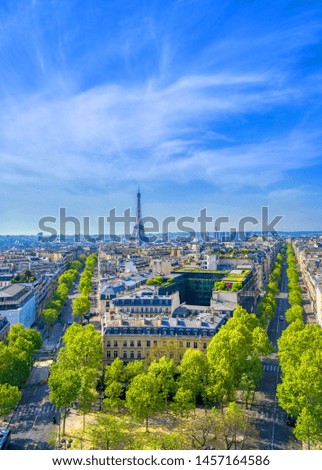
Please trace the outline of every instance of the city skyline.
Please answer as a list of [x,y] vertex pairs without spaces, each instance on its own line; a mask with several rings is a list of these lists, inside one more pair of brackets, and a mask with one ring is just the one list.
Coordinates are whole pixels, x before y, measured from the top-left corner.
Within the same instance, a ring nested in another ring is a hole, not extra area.
[[197,216],[205,206],[212,217],[229,216],[233,225],[243,216],[258,217],[262,206],[268,206],[272,217],[283,215],[278,230],[321,230],[321,116],[318,103],[321,98],[321,13],[317,2],[274,1],[264,5],[250,1],[160,1],[136,3],[71,1],[63,5],[55,1],[50,4],[30,0],[23,3],[5,2],[0,6],[1,30],[0,95],[2,106],[0,133],[0,156],[1,234],[38,233],[38,220],[45,216],[57,216],[60,207],[66,207],[67,215],[97,219],[114,207],[119,214],[129,207],[135,212],[135,195],[138,184],[144,194],[142,214],[162,219],[169,216]]

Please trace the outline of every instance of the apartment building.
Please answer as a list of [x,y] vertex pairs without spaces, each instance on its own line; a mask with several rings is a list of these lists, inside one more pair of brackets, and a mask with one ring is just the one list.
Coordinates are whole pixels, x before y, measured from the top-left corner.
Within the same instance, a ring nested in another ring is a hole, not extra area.
[[206,352],[208,345],[213,337],[226,322],[228,317],[226,316],[208,317],[192,319],[186,318],[167,318],[160,316],[155,318],[136,319],[132,318],[124,319],[119,319],[110,321],[104,330],[103,337],[104,365],[110,364],[118,357],[126,363],[135,360],[143,360],[154,356],[158,352],[163,355],[167,355],[171,358],[178,360],[182,359],[184,352],[190,348]]
[[26,327],[30,327],[35,320],[35,295],[32,287],[20,284],[12,284],[0,289],[0,313],[6,316],[11,325],[21,323]]

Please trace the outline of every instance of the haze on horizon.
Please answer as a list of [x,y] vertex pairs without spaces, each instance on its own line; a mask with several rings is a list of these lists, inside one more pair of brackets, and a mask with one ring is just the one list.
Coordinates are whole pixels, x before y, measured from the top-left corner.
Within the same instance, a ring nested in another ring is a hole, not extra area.
[[259,2],[251,0],[161,0],[137,1],[71,0],[67,2],[36,0],[8,0],[0,2],[0,161],[1,233],[37,233],[39,218],[48,215],[57,217],[60,207],[65,207],[69,215],[92,218],[95,224],[98,216],[106,216],[113,207],[119,214],[131,206],[134,213],[137,185],[141,187],[143,214],[163,218],[171,215],[196,217],[204,206],[213,217],[229,216],[232,224],[245,215],[259,217],[262,206],[269,206],[271,216],[284,215],[278,230],[322,230],[322,208],[321,110],[322,86],[322,14],[320,1],[286,0]]

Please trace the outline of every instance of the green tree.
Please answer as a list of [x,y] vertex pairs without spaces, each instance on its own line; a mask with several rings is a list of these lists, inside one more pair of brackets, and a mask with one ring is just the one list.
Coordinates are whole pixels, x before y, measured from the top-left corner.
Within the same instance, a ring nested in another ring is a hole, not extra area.
[[117,382],[122,383],[124,380],[124,365],[123,361],[119,358],[116,358],[112,363],[112,364],[106,366],[104,379],[105,385],[108,385],[113,382]]
[[49,397],[51,402],[54,404],[57,409],[63,408],[63,427],[62,434],[65,435],[66,412],[68,407],[69,407],[76,401],[81,385],[81,379],[79,373],[75,371],[67,370],[55,363],[51,367],[48,382],[50,393]]
[[120,420],[112,416],[101,413],[96,416],[96,421],[94,425],[90,427],[89,434],[93,448],[100,450],[108,450],[118,448],[120,444],[124,444],[128,438],[128,434],[126,431],[126,424]]
[[149,367],[148,371],[157,378],[160,382],[160,392],[164,399],[165,403],[165,408],[167,408],[168,402],[168,398],[175,392],[176,385],[174,377],[176,372],[176,367],[175,367],[173,359],[169,359],[164,356],[158,361],[153,361]]
[[126,405],[136,420],[140,421],[145,419],[146,428],[146,432],[148,432],[149,417],[162,410],[163,402],[163,398],[160,391],[160,384],[158,379],[150,373],[146,374],[138,374],[132,381],[129,388],[126,393]]
[[90,311],[90,302],[87,296],[81,295],[74,300],[72,308],[72,312],[73,316],[79,316],[84,317],[82,316]]
[[303,308],[299,305],[294,305],[288,309],[285,314],[286,321],[289,323],[291,323],[297,320],[302,320],[303,318]]
[[19,349],[19,345],[20,344],[16,343],[6,346],[0,341],[0,384],[9,384],[13,386],[21,386],[23,382],[27,379],[30,371],[30,366],[31,360],[29,354],[25,351]]
[[178,368],[180,375],[178,382],[178,386],[192,392],[194,405],[196,406],[196,399],[199,394],[201,395],[204,392],[207,380],[207,365],[206,358],[202,352],[196,349],[187,349]]
[[279,292],[278,283],[275,281],[271,280],[267,285],[267,291],[273,293],[275,295],[277,295]]
[[216,438],[218,426],[218,419],[216,414],[211,411],[196,417],[188,422],[186,434],[190,437],[193,449],[205,449],[210,447],[214,442]]
[[195,409],[195,405],[194,396],[191,390],[187,390],[181,387],[177,389],[177,391],[170,406],[174,414],[184,417],[188,417],[191,411]]
[[95,386],[97,381],[95,371],[89,370],[82,374],[80,387],[77,395],[78,405],[78,409],[82,412],[83,416],[83,433],[85,430],[85,420],[86,416],[92,409],[93,405],[96,400],[98,395]]
[[318,325],[310,324],[304,325],[302,321],[296,319],[283,332],[278,342],[280,364],[282,371],[282,381],[277,388],[277,394],[280,405],[292,416],[296,418],[296,425],[293,431],[296,437],[306,441],[309,446],[311,442],[321,442],[322,430],[322,375],[321,371],[322,355],[322,330]]
[[236,402],[231,402],[223,412],[217,412],[217,417],[219,418],[220,426],[220,435],[222,435],[224,439],[225,445],[227,450],[233,449],[235,450],[244,448],[246,440],[250,433],[254,431],[254,426],[250,425],[247,415],[245,411],[239,408]]
[[75,260],[69,263],[68,264],[68,269],[73,269],[79,271],[81,270],[82,266],[82,262],[78,260]]
[[0,418],[3,419],[10,413],[11,413],[18,404],[21,398],[21,393],[18,388],[18,387],[7,384],[0,384]]
[[91,290],[91,283],[87,282],[85,282],[80,285],[79,284],[79,289],[82,294],[86,297],[90,294]]
[[[314,414],[313,409],[309,410],[307,407],[303,407],[296,421],[296,425],[294,429],[294,434],[296,438],[307,443],[308,449],[310,449],[312,444],[320,444],[322,441],[322,419],[321,414],[318,415]],[[321,412],[321,406],[320,408],[320,414]]]
[[58,362],[67,368],[72,370],[79,371],[91,369],[97,371],[97,378],[98,376],[98,372],[101,368],[102,354],[101,336],[99,332],[95,330],[94,325],[89,324],[84,327],[74,322],[66,331],[65,335],[63,337],[63,342],[65,343],[65,347],[60,350],[58,357]]
[[21,324],[17,324],[11,326],[8,337],[8,343],[11,344],[15,343],[21,337],[28,341],[32,344],[32,353],[34,353],[41,348],[42,344],[42,339],[40,333],[36,329],[32,328],[26,328]]
[[237,307],[234,312],[233,316],[228,321],[213,338],[208,347],[207,352],[207,356],[209,364],[209,385],[207,389],[208,396],[212,396],[214,401],[223,405],[228,402],[233,401],[237,390],[245,388],[245,376],[256,384],[259,379],[259,370],[260,356],[270,354],[272,347],[263,328],[259,326],[259,321],[254,314],[248,314],[242,307]]
[[143,362],[138,360],[131,362],[127,364],[124,370],[122,378],[124,380],[126,387],[126,389],[134,377],[145,372],[145,367]]
[[180,348],[179,343],[172,339],[164,340],[160,342],[155,346],[151,347],[150,354],[149,356],[145,358],[144,362],[147,367],[155,360],[158,361],[164,356],[169,359],[173,359],[174,363],[176,366],[180,363],[182,355],[182,348]]
[[41,316],[41,318],[45,325],[48,330],[50,326],[53,325],[58,318],[58,313],[56,309],[50,308],[46,308],[42,311]]
[[68,296],[69,289],[68,289],[67,285],[63,284],[60,284],[57,289],[56,292],[61,298],[65,300]]
[[111,411],[117,411],[121,408],[124,407],[124,401],[122,397],[124,393],[124,389],[123,385],[119,382],[115,381],[111,381],[106,387],[105,392],[105,397],[106,397],[103,401],[103,405],[106,410]]

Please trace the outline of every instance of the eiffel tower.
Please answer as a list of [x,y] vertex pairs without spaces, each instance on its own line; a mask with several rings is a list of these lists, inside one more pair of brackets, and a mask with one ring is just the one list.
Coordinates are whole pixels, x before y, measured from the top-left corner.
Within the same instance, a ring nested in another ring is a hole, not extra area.
[[142,242],[146,243],[149,242],[149,239],[145,234],[144,226],[142,222],[141,203],[141,195],[140,190],[138,187],[137,198],[136,218],[136,222],[133,231],[132,237],[136,240],[138,245],[142,245]]

